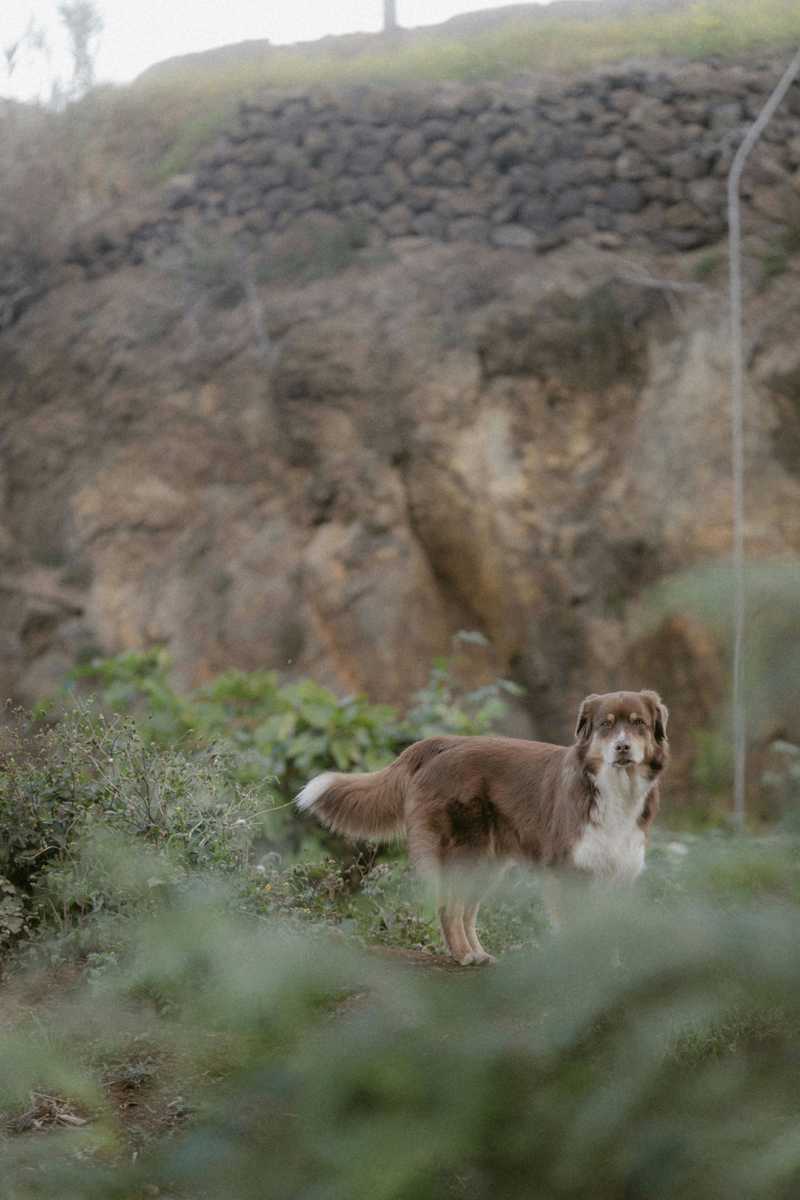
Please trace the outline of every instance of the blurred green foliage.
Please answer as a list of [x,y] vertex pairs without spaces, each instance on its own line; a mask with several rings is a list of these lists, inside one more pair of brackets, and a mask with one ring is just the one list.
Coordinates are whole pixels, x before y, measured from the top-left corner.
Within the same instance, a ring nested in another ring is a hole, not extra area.
[[697,730],[694,734],[694,746],[695,750],[692,768],[692,781],[703,794],[710,797],[729,796],[733,775],[733,755],[729,738],[720,730]]
[[796,831],[800,828],[800,746],[778,739],[771,746],[771,761],[763,773],[762,780],[764,788],[773,799],[775,809],[782,817],[784,823],[787,827]]
[[[156,909],[129,923],[116,953],[42,1018],[24,1016],[0,1034],[0,1106],[5,1134],[0,1140],[0,1199],[173,1196],[177,1200],[376,1196],[384,1200],[595,1197],[599,1200],[673,1200],[677,1195],[737,1200],[791,1200],[800,1185],[799,1095],[796,1084],[800,1031],[797,854],[766,843],[754,849],[729,837],[707,848],[697,840],[683,857],[662,848],[661,894],[578,897],[570,927],[487,970],[421,971],[418,961],[361,953],[321,932],[299,934],[278,920],[241,915],[230,895],[204,883],[164,894]],[[708,867],[720,854],[731,869],[711,881]]]

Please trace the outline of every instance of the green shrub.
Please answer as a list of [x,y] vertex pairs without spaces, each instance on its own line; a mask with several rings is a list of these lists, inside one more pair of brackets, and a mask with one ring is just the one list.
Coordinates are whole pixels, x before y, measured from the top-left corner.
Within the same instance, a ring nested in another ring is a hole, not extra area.
[[178,856],[171,855],[162,848],[138,845],[132,853],[129,839],[107,824],[87,821],[69,848],[69,852],[43,872],[38,881],[36,900],[39,907],[50,907],[60,920],[62,932],[77,918],[109,912],[123,912],[129,917],[156,904],[163,889],[176,884],[183,874]]
[[[340,696],[311,680],[282,684],[275,672],[230,670],[196,690],[180,696],[169,683],[169,660],[162,651],[130,652],[114,658],[94,660],[74,671],[74,681],[95,691],[103,708],[134,715],[142,737],[166,745],[225,745],[235,754],[238,777],[248,782],[272,779],[277,794],[288,801],[312,775],[327,770],[375,770],[385,765],[412,741],[438,733],[474,734],[488,732],[504,714],[507,697],[521,693],[511,681],[500,679],[470,691],[457,689],[448,659],[435,661],[427,685],[417,693],[404,717],[388,705],[370,703],[364,695]],[[461,634],[459,640],[467,644],[477,635]]]
[[100,712],[91,704],[79,703],[52,726],[21,720],[1,730],[4,742],[0,775],[0,871],[15,888],[14,901],[23,894],[35,897],[35,910],[56,909],[65,922],[71,915],[127,904],[130,898],[127,885],[123,886],[125,853],[120,856],[118,867],[104,873],[96,868],[98,842],[117,836],[135,837],[165,856],[161,871],[167,870],[167,857],[174,867],[233,870],[246,863],[253,840],[269,832],[269,812],[275,802],[267,780],[257,789],[241,785],[229,756],[215,748],[195,748],[190,754],[145,738],[133,720]]

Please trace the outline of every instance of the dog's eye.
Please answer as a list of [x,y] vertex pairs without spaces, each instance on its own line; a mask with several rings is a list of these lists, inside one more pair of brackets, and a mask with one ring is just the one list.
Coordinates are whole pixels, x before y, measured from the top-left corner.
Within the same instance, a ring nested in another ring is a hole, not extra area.
[[632,724],[636,726],[645,726],[646,724],[644,719],[640,717],[633,717]]
[[600,727],[605,729],[609,729],[613,726],[614,722],[614,718],[610,717],[606,717],[601,723]]

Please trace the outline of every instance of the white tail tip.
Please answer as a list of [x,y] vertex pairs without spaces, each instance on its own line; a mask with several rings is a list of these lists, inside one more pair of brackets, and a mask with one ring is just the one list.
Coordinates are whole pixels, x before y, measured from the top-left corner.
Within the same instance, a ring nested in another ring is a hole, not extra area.
[[309,811],[317,801],[328,789],[336,777],[336,772],[325,772],[311,779],[295,798],[295,805],[299,811]]

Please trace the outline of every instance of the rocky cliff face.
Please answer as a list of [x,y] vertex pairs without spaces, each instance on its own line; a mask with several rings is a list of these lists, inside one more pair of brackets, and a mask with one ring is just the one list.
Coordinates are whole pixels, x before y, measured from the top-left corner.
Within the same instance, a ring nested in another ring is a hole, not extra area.
[[[74,271],[24,312],[0,339],[0,640],[0,693],[28,702],[40,697],[79,656],[163,643],[187,685],[233,665],[312,675],[341,691],[363,689],[376,699],[400,701],[425,680],[432,656],[446,652],[457,629],[480,629],[492,644],[493,668],[515,676],[528,691],[514,728],[553,740],[569,739],[581,695],[620,686],[659,687],[673,710],[677,794],[683,794],[697,729],[713,727],[724,703],[724,658],[710,633],[687,616],[643,623],[638,600],[649,585],[684,567],[718,559],[729,552],[730,504],[725,303],[713,260],[578,240],[545,255],[472,243],[441,244],[419,235],[351,251],[351,265],[326,263],[315,280],[262,279],[234,256],[202,258],[196,244],[183,253],[96,272]],[[748,442],[748,549],[755,558],[790,558],[800,552],[797,261],[782,242],[784,259],[749,305],[751,401]],[[770,222],[751,247],[751,267],[774,246]]]

